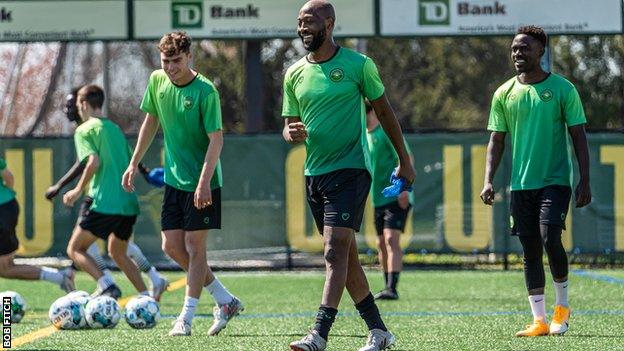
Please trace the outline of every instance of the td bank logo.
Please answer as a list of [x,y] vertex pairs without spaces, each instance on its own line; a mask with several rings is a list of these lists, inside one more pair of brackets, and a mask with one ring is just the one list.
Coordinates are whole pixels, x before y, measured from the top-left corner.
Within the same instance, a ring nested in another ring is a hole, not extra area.
[[171,6],[172,28],[176,29],[181,28],[203,28],[203,1],[172,1]]
[[450,21],[449,0],[419,0],[419,25],[449,25]]

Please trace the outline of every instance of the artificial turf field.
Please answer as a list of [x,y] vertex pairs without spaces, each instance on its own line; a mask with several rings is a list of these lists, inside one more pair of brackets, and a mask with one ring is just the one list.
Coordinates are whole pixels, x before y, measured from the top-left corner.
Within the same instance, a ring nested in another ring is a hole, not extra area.
[[[521,271],[407,271],[402,274],[399,289],[401,300],[378,303],[389,329],[398,337],[395,350],[624,350],[624,272],[617,270],[576,271],[570,276],[571,328],[564,337],[515,338],[514,333],[530,321],[531,317]],[[208,337],[206,332],[212,321],[212,299],[204,293],[201,298],[191,337],[172,338],[167,336],[171,323],[181,308],[184,292],[183,285],[164,294],[161,301],[162,320],[153,330],[132,330],[123,319],[114,330],[52,331],[47,316],[49,305],[63,294],[57,287],[45,282],[31,282],[0,279],[0,290],[15,290],[24,297],[28,305],[28,311],[22,322],[12,326],[13,348],[23,350],[125,350],[129,351],[178,350],[288,350],[288,343],[303,336],[312,325],[323,287],[324,276],[323,272],[294,272],[290,273],[220,273],[220,280],[245,303],[246,310],[217,337]],[[345,294],[329,339],[328,350],[356,350],[365,344],[367,332],[349,297]],[[92,291],[96,284],[82,272],[76,278],[77,289]],[[379,290],[383,284],[380,273],[368,271],[373,292]],[[125,294],[133,292],[126,278],[117,273],[116,278]],[[553,286],[547,282],[547,307],[554,302]],[[181,279],[184,274],[165,273],[171,282]]]

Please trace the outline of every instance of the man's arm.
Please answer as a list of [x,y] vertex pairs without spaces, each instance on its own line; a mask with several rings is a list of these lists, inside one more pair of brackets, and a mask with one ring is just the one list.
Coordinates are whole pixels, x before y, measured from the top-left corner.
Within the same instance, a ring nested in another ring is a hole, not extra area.
[[45,194],[46,199],[51,200],[58,195],[61,189],[65,187],[69,183],[79,176],[83,171],[85,167],[85,163],[77,160],[73,166],[68,170],[66,174],[61,177],[58,182],[48,188]]
[[158,116],[147,113],[140,130],[136,146],[130,162],[127,169],[124,173],[122,179],[122,186],[126,192],[134,192],[134,184],[133,184],[139,162],[141,161],[152,142],[158,130],[159,126]]
[[75,202],[80,196],[91,180],[99,167],[100,163],[99,155],[95,154],[92,154],[88,156],[86,163],[85,168],[80,179],[74,188],[66,193],[63,197],[63,201],[65,205],[69,206],[73,206]]
[[484,182],[484,186],[480,196],[483,202],[488,205],[492,205],[494,200],[495,192],[493,186],[493,180],[497,169],[504,153],[506,132],[495,132],[497,131],[491,133],[491,134],[487,149],[485,175]]
[[409,185],[415,180],[415,172],[411,164],[408,153],[404,145],[402,132],[400,126],[385,94],[382,94],[382,96],[375,100],[371,100],[371,104],[380,123],[385,132],[388,136],[399,158],[399,165],[397,173],[397,176],[406,179]]
[[212,178],[223,147],[223,136],[222,129],[214,132],[208,133],[208,135],[210,142],[205,157],[200,177],[194,197],[194,204],[196,208],[201,209],[210,206],[212,203],[210,182]]
[[589,161],[589,153],[584,124],[580,124],[568,128],[574,147],[580,174],[580,180],[575,192],[576,202],[576,208],[587,206],[590,203],[592,198],[590,186]]
[[14,177],[13,175],[8,168],[6,168],[1,172],[0,176],[1,175],[4,185],[8,188],[13,189],[14,187]]
[[304,125],[299,117],[287,117],[283,119],[285,120],[284,127],[282,133],[283,137],[288,143],[293,144],[297,144],[304,141],[307,137],[307,132]]

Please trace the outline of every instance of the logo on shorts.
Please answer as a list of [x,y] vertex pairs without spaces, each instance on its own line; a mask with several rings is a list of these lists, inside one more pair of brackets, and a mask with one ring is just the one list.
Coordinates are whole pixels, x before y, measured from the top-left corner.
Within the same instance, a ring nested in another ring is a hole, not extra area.
[[205,224],[209,224],[210,220],[210,219],[209,217],[205,217],[203,220]]
[[342,213],[342,215],[341,216],[343,221],[346,221],[350,218],[350,214],[348,213]]
[[510,215],[510,228],[513,228],[514,226],[514,220],[513,216]]
[[344,73],[342,69],[338,68],[335,68],[330,71],[330,79],[334,82],[338,82],[344,79]]
[[188,96],[187,95],[184,99],[184,107],[185,109],[189,109],[192,108],[193,104],[193,100],[192,97]]
[[547,89],[540,93],[540,96],[541,100],[545,102],[549,102],[553,98],[553,94],[551,90]]
[[561,220],[564,221],[566,217],[566,214],[565,213],[561,213]]

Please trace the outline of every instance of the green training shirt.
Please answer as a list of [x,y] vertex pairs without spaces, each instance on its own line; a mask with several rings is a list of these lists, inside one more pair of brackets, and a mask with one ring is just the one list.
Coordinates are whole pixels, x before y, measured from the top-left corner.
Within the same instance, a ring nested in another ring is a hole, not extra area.
[[308,136],[305,142],[306,147],[305,176],[311,176],[325,174],[336,170],[349,168],[368,169],[369,165],[366,137],[364,97],[374,101],[383,95],[384,88],[374,62],[364,55],[346,48],[339,48],[331,59],[321,63],[311,63],[304,57],[287,69],[284,82],[282,117],[299,117],[306,126]]
[[488,130],[493,131],[507,132],[511,135],[512,159],[511,191],[537,189],[550,185],[572,186],[572,162],[569,147],[567,127],[587,123],[579,95],[573,84],[561,76],[551,73],[544,81],[533,84],[521,84],[515,76],[498,88],[494,94],[489,119]]
[[[2,177],[0,177],[0,205],[7,203],[15,199],[15,192],[4,184]],[[7,167],[6,161],[2,158],[0,156],[0,173],[4,171]]]
[[87,194],[94,199],[90,209],[102,214],[131,216],[139,214],[139,206],[136,194],[125,192],[121,185],[121,179],[130,162],[130,150],[124,135],[120,128],[113,122],[106,118],[91,118],[77,127],[74,136],[75,145],[78,159],[82,162],[93,153],[99,157],[99,167],[90,182]]
[[[178,86],[171,82],[163,69],[152,72],[140,108],[145,112],[158,117],[163,130],[165,143],[165,183],[174,188],[189,192],[194,192],[198,184],[210,140],[207,134],[218,131],[222,129],[222,120],[219,95],[212,82],[202,75],[198,73],[194,79],[184,86]],[[211,190],[222,186],[222,176],[220,160],[218,160],[211,182]]]
[[[379,207],[397,201],[397,197],[386,197],[382,195],[382,191],[385,187],[390,186],[390,177],[394,170],[399,164],[399,158],[389,138],[383,129],[381,125],[377,125],[373,130],[367,133],[368,149],[370,153],[372,179],[371,190],[372,201],[374,207]],[[403,140],[406,150],[411,156],[411,151],[404,138]]]

